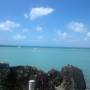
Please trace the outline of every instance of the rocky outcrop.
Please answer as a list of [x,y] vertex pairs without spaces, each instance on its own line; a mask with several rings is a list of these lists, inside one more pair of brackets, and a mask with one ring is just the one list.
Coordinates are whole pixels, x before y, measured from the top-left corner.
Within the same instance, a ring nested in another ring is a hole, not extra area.
[[0,90],[6,90],[7,88],[5,85],[7,84],[7,80],[10,72],[10,69],[9,64],[5,63],[0,63]]
[[61,75],[63,79],[62,85],[64,85],[65,90],[85,90],[86,88],[86,86],[83,73],[80,69],[71,65],[66,65],[68,66],[63,67],[61,71]]
[[[55,85],[56,86],[57,86],[61,85],[62,79],[62,78],[59,71],[58,71],[54,69],[53,69],[49,71],[48,71],[47,75],[48,73],[49,83],[52,88],[50,89],[53,90],[55,90]],[[53,88],[54,88],[54,89],[53,89]]]
[[61,71],[58,71],[54,69],[51,70],[46,73],[42,71],[37,69],[36,67],[26,66],[18,66],[12,67],[8,65],[10,64],[4,63],[0,63],[0,90],[28,90],[29,82],[29,80],[33,80],[32,79],[36,81],[36,85],[35,90],[85,90],[86,86],[86,84],[84,78],[83,72],[78,68],[71,65],[68,65],[62,68]]

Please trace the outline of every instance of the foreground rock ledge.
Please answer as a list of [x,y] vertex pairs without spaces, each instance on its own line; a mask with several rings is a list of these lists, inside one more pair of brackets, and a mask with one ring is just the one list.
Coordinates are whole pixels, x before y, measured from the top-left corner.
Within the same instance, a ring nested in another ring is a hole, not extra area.
[[78,68],[74,66],[70,65],[68,65],[62,68],[61,71],[58,71],[53,69],[49,71],[46,73],[43,71],[37,69],[37,68],[29,66],[18,66],[12,67],[8,65],[10,64],[4,63],[0,63],[0,90],[28,90],[28,81],[30,80],[34,80],[36,81],[36,85],[35,90],[85,90],[86,88],[86,84],[84,78],[83,71]]

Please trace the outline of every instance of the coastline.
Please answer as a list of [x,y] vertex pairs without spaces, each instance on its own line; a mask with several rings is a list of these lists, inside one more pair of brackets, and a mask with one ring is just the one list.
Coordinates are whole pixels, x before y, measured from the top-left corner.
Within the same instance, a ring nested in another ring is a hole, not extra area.
[[56,46],[34,46],[22,45],[0,45],[0,47],[15,47],[28,48],[59,48],[72,49],[90,49],[90,47],[68,47]]

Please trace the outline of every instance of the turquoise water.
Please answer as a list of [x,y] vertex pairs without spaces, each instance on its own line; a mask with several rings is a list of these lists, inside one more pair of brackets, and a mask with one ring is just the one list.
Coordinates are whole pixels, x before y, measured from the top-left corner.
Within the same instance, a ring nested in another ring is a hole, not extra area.
[[71,64],[76,66],[82,69],[84,73],[88,88],[90,85],[90,68],[89,70],[90,66],[90,49],[80,48],[41,48],[37,47],[39,48],[31,47],[0,47],[0,60],[3,60],[8,62],[9,63],[11,64],[9,65],[30,65],[38,67],[40,69],[47,71],[52,68],[58,69],[59,70],[64,66],[68,64]]

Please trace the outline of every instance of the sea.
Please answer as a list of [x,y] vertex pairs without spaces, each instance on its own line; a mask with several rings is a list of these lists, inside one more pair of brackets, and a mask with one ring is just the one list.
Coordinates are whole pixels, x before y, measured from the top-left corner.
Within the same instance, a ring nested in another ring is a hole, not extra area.
[[0,61],[2,61],[6,62],[10,64],[10,66],[23,65],[28,65],[37,67],[37,68],[45,71],[46,72],[51,69],[53,68],[54,69],[61,70],[62,67],[68,64],[70,64],[80,68],[80,70],[81,68],[84,74],[87,86],[87,88],[90,88],[90,48],[80,48],[64,47],[37,47],[21,46],[1,46],[0,49]]

